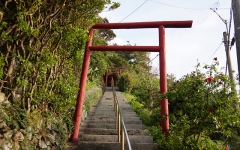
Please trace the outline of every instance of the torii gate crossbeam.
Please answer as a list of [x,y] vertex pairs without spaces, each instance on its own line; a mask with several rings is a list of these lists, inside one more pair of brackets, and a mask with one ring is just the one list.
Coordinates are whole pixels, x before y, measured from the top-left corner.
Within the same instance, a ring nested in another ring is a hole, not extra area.
[[[162,94],[167,92],[167,84],[166,61],[165,38],[165,28],[190,28],[192,25],[192,20],[187,21],[168,21],[146,22],[141,22],[119,23],[98,23],[93,26],[92,27],[89,32],[89,39],[86,44],[81,76],[79,87],[79,91],[77,101],[75,113],[74,118],[74,129],[71,138],[71,142],[77,142],[81,119],[85,93],[85,89],[87,77],[88,70],[90,59],[91,51],[132,51],[159,52],[160,54],[159,60],[160,68],[159,67],[160,73],[160,93]],[[159,46],[130,46],[132,47],[126,46],[91,46],[92,44],[93,30],[96,29],[136,29],[139,28],[159,28]],[[164,98],[164,99],[160,100],[161,108],[161,118],[162,132],[167,133],[169,129],[169,123],[168,100]]]

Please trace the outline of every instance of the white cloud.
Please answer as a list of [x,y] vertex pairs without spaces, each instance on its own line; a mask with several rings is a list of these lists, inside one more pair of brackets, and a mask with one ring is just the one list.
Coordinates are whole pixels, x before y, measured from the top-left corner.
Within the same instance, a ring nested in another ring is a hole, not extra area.
[[209,16],[206,17],[208,18],[202,18],[201,20],[202,22],[199,21],[197,25],[196,22],[193,26],[193,28],[196,28],[198,30],[202,30],[206,29],[219,27],[219,25],[225,26],[224,24],[216,14],[212,14]]
[[118,45],[125,45],[126,43],[126,41],[125,41],[120,38],[115,38],[108,44],[111,45],[116,43]]

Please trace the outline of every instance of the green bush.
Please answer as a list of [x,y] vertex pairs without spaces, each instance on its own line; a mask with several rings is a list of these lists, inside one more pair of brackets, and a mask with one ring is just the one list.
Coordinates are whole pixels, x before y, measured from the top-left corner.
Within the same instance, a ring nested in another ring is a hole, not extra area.
[[25,129],[28,125],[28,116],[26,110],[24,110],[18,107],[17,105],[6,104],[1,106],[0,107],[1,111],[2,111],[0,116],[0,120],[2,120],[6,122],[7,126],[11,128],[12,130],[15,129]]
[[[146,125],[149,132],[153,137],[155,142],[159,143],[159,149],[173,150],[178,149],[186,149],[203,150],[207,149],[211,150],[226,149],[229,147],[232,149],[239,149],[239,132],[240,122],[239,118],[240,112],[237,106],[239,105],[239,100],[236,95],[235,91],[232,90],[232,84],[228,76],[224,75],[222,72],[217,70],[218,63],[216,60],[211,66],[205,65],[200,72],[198,65],[197,72],[194,71],[178,80],[173,82],[173,87],[166,93],[157,97],[157,99],[167,98],[169,102],[169,114],[170,128],[167,140],[164,134],[162,134],[161,127],[160,108],[154,106],[153,110],[147,110],[147,103],[143,103],[143,99],[140,97],[131,98],[130,103],[145,125]],[[125,98],[129,98],[128,94]]]
[[123,73],[120,77],[119,82],[118,80],[118,85],[119,89],[123,92],[131,92],[132,89],[134,85],[134,81],[129,72],[127,72]]

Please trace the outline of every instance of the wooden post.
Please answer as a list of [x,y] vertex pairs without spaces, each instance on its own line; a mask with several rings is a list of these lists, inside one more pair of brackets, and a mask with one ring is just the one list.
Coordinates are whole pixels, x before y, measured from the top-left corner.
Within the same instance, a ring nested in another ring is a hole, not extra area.
[[[160,55],[159,59],[160,65],[160,93],[163,94],[167,92],[167,80],[166,63],[166,58],[165,41],[165,29],[163,25],[162,25],[160,26],[159,27],[159,39]],[[161,106],[161,118],[162,132],[166,134],[166,136],[167,136],[169,128],[169,118],[168,105],[168,101],[165,97],[164,99],[160,100]]]
[[108,69],[106,72],[105,83],[105,87],[107,87],[108,75]]
[[90,29],[89,34],[89,40],[87,41],[85,50],[83,64],[82,69],[80,82],[79,87],[80,88],[79,90],[76,107],[75,109],[74,124],[74,128],[70,141],[75,143],[76,142],[78,141],[78,136],[80,128],[81,119],[82,115],[82,110],[84,101],[85,91],[87,77],[90,60],[90,57],[91,53],[89,49],[89,45],[90,47],[92,43],[93,29]]
[[227,32],[223,32],[223,37],[224,41],[223,41],[225,45],[226,57],[228,66],[228,70],[230,79],[233,84],[232,89],[233,90],[235,91],[236,90],[235,85],[234,76],[232,71],[232,67],[230,54],[229,49],[229,40]]

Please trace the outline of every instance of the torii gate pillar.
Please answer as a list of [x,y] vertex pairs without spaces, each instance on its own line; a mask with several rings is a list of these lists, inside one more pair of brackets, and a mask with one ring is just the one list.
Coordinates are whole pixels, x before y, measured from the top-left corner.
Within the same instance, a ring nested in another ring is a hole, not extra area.
[[[159,53],[160,55],[159,60],[160,64],[159,68],[160,72],[160,93],[163,94],[167,92],[167,80],[166,63],[166,58],[165,41],[165,29],[163,25],[162,25],[160,26],[159,27],[159,46],[160,50]],[[168,100],[165,98],[164,97],[161,101],[161,118],[162,132],[165,133],[169,130],[169,119],[168,104]]]
[[74,130],[70,138],[71,142],[77,142],[78,138],[78,134],[80,129],[80,125],[82,117],[83,103],[84,105],[85,90],[87,78],[88,70],[90,62],[90,58],[91,52],[89,49],[89,48],[92,44],[93,33],[93,29],[91,28],[89,31],[89,39],[86,43],[85,51],[84,56],[84,58],[82,68],[81,76],[79,86],[79,90],[77,98],[77,100],[74,117]]

